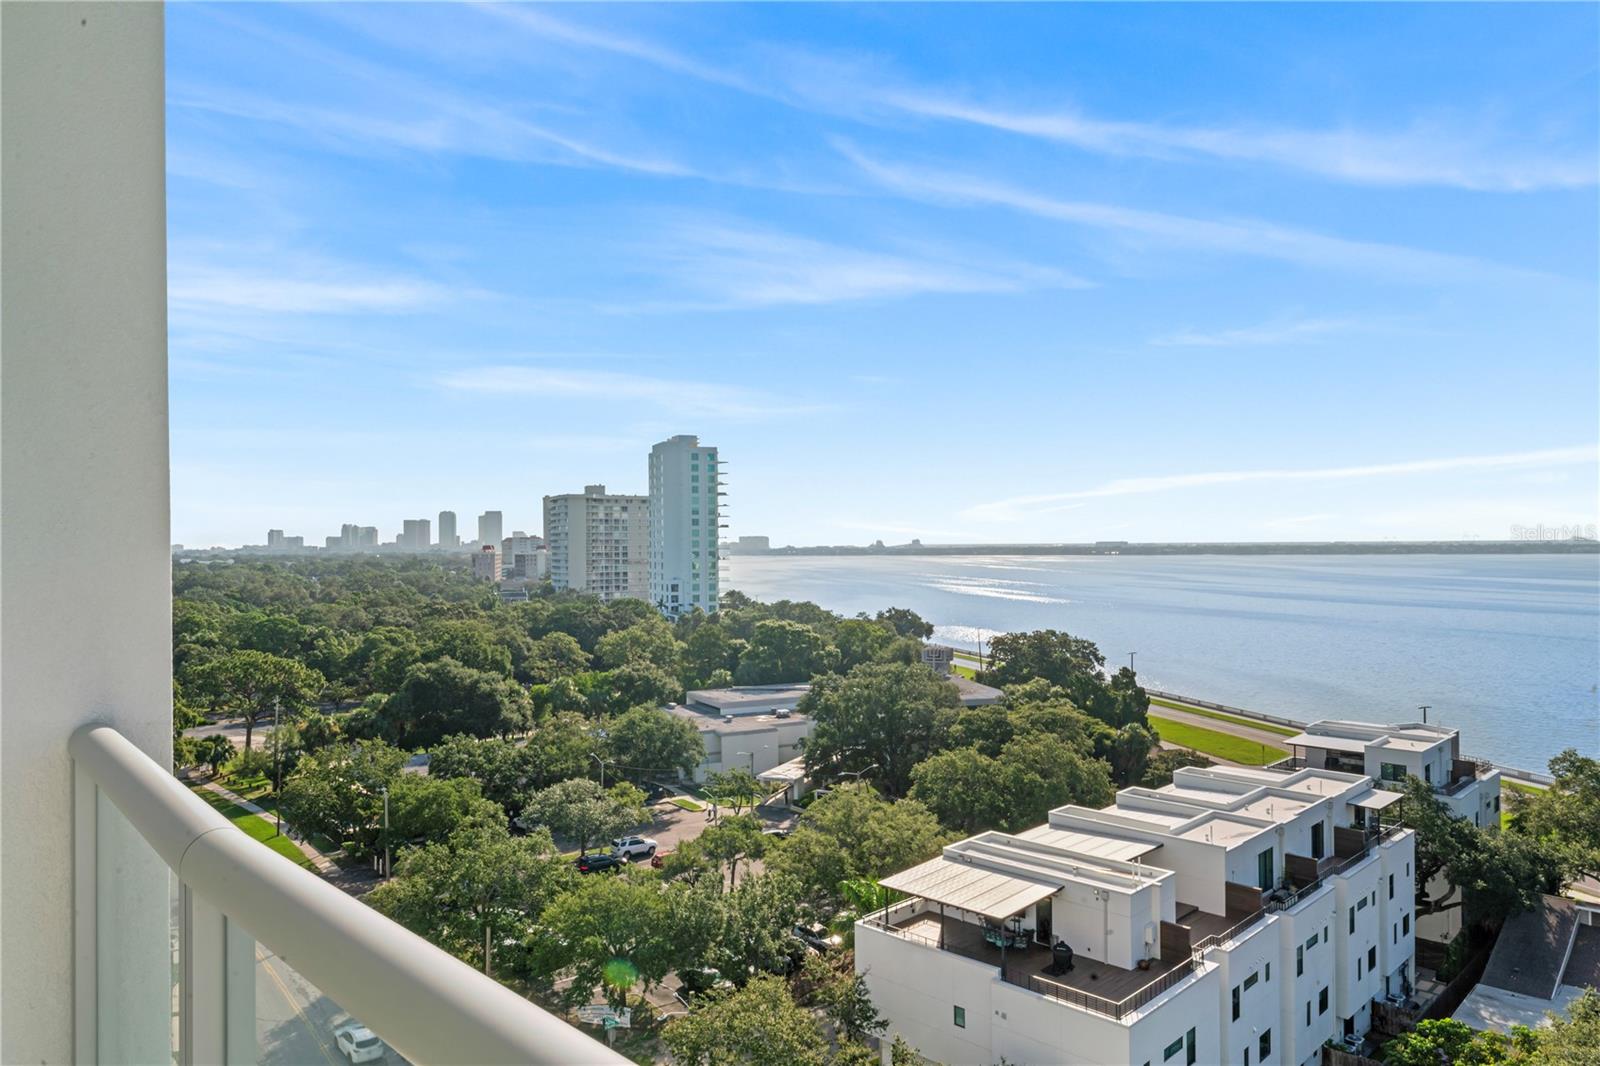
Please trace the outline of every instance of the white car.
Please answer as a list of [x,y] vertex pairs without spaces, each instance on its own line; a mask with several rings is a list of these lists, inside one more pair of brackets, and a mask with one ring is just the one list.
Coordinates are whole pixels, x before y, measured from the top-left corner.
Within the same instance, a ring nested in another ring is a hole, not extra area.
[[336,1044],[340,1052],[352,1063],[360,1063],[380,1061],[384,1058],[385,1047],[382,1041],[369,1029],[361,1025],[349,1025],[336,1032]]
[[658,845],[655,839],[637,836],[630,836],[613,840],[612,845],[613,853],[621,856],[631,861],[640,858],[648,859],[656,853]]

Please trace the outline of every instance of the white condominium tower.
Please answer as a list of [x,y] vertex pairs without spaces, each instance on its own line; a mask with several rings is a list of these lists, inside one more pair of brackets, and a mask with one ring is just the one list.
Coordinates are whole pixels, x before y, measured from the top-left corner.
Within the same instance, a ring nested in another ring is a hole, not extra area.
[[605,601],[626,597],[645,598],[647,585],[649,540],[648,501],[645,496],[607,495],[604,485],[588,485],[583,493],[544,497],[544,533],[549,552],[550,578],[555,589],[572,589],[590,593]]
[[497,548],[501,545],[502,537],[502,511],[486,511],[478,517],[478,533],[477,544],[482,545],[492,545]]
[[718,610],[719,467],[716,447],[702,446],[695,435],[677,435],[652,447],[649,462],[650,547],[650,599],[669,618],[697,608],[709,613]]
[[440,511],[438,517],[438,543],[441,548],[460,548],[460,542],[456,529],[456,514],[452,511]]

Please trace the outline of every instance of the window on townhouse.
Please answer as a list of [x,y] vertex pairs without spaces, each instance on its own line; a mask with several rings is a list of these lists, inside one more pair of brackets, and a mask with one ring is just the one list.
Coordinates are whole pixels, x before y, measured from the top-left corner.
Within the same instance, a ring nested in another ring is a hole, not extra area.
[[1163,1061],[1167,1061],[1173,1058],[1183,1051],[1184,1045],[1184,1038],[1180,1036],[1164,1048]]
[[1356,958],[1356,977],[1358,982],[1362,975],[1362,965],[1360,957]]
[[1329,989],[1325,987],[1319,990],[1318,1001],[1318,1015],[1324,1014],[1327,1012],[1329,1004]]
[[1411,917],[1408,913],[1402,916],[1402,932],[1407,935],[1409,935],[1411,931]]
[[1358,902],[1356,906],[1357,910],[1365,909],[1369,904],[1369,901],[1367,897],[1363,897]]
[[1310,1027],[1312,1020],[1312,1006],[1311,1001],[1307,1000],[1305,1006],[1305,1025]]
[[1259,980],[1259,973],[1253,970],[1245,979],[1242,986],[1246,991],[1255,986]]
[[1321,938],[1323,944],[1327,944],[1329,937],[1329,927],[1325,924]]
[[1196,1029],[1192,1028],[1186,1032],[1186,1062],[1187,1066],[1195,1066],[1197,1059],[1197,1044]]
[[1350,935],[1355,933],[1355,922],[1356,908],[1352,906],[1349,910],[1349,919],[1348,926]]
[[1271,967],[1270,962],[1264,963],[1264,980],[1269,983],[1271,979]]
[[1369,947],[1367,958],[1368,971],[1375,969],[1376,965],[1376,946]]
[[1269,1028],[1261,1034],[1258,1044],[1258,1061],[1264,1062],[1270,1057],[1272,1048],[1271,1031]]
[[1233,986],[1231,994],[1231,1020],[1239,1020],[1241,1013],[1241,986]]
[[1301,976],[1304,972],[1304,946],[1297,946],[1296,951],[1296,977]]
[[1398,944],[1399,927],[1397,922],[1392,925],[1392,937],[1393,943]]
[[1391,873],[1388,877],[1388,898],[1393,900],[1394,896],[1395,877]]
[[960,1006],[953,1006],[953,1022],[956,1027],[966,1028],[966,1016],[964,1007]]

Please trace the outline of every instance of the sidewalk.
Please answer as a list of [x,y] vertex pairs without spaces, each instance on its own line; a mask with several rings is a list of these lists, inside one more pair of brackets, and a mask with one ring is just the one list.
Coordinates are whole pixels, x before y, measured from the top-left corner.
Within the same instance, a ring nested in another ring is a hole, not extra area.
[[[220,796],[245,810],[271,820],[276,820],[276,815],[226,788],[213,782],[195,781],[200,787]],[[326,855],[305,840],[295,838],[292,834],[286,833],[291,841],[316,867],[319,873],[326,877],[338,873],[341,868]]]

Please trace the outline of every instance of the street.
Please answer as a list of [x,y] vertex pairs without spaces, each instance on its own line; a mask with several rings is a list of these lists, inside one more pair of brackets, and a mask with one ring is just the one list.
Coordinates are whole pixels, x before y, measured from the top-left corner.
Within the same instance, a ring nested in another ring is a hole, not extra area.
[[[336,1047],[335,1036],[338,1029],[356,1020],[292,969],[284,960],[257,943],[256,950],[256,1014],[258,1061],[262,1066],[341,1066],[346,1060]],[[403,1066],[409,1061],[391,1048],[387,1048],[382,1062],[391,1066]]]

